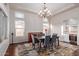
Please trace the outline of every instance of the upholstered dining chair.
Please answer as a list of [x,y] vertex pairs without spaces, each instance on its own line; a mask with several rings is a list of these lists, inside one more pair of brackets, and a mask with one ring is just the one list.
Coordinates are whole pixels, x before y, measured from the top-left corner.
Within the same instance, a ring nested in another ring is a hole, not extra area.
[[33,34],[31,35],[32,39],[32,45],[34,50],[35,48],[35,46],[37,42],[39,45],[39,41],[35,38]]
[[51,43],[53,47],[56,47],[56,44],[57,34],[54,35],[53,33],[51,40]]
[[44,42],[44,47],[46,48],[50,48],[50,36],[46,36]]

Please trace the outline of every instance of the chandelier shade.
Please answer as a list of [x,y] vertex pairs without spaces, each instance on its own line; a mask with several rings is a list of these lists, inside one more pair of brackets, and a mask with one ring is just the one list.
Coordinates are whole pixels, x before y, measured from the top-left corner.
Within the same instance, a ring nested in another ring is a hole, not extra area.
[[50,10],[46,7],[46,3],[45,2],[42,8],[39,12],[39,15],[42,17],[46,17],[51,16],[51,14]]

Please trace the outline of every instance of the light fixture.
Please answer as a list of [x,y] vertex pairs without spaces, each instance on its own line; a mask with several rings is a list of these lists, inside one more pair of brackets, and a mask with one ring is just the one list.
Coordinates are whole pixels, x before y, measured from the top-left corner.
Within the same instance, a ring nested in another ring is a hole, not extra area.
[[46,7],[46,3],[45,2],[42,8],[39,13],[40,16],[46,18],[44,17],[49,17],[51,14],[50,10]]

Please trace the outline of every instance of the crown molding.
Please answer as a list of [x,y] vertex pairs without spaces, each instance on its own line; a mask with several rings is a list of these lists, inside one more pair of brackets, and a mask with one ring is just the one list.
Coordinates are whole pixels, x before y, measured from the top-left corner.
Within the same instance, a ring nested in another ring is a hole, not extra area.
[[62,13],[66,12],[75,8],[79,7],[79,6],[74,5],[76,4],[70,4],[72,5],[67,5],[69,6],[62,8],[64,9],[61,9],[54,13],[51,17],[53,17]]
[[[77,5],[73,3],[74,4],[71,4],[67,6],[66,6],[63,8],[59,10],[54,11],[56,12],[51,12],[52,14],[50,17],[50,18],[57,15],[70,10],[75,8],[78,7]],[[25,8],[21,6],[15,5],[17,4],[13,5],[9,4],[11,9],[18,9],[25,10],[25,11],[33,13],[38,15],[38,12],[32,10],[28,8]]]
[[16,5],[13,5],[9,4],[10,8],[11,9],[16,10],[14,9],[26,11],[34,14],[37,14],[37,12],[32,10],[31,9],[22,7],[15,4]]

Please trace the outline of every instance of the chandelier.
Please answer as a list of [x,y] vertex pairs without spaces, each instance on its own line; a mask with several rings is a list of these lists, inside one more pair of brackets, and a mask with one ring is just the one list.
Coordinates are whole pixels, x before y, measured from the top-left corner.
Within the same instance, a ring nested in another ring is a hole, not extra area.
[[46,18],[44,17],[48,17],[52,15],[51,14],[50,10],[46,7],[46,3],[44,3],[42,8],[39,13],[40,16]]

